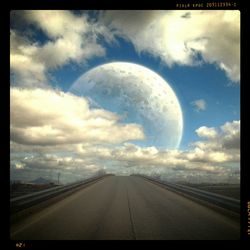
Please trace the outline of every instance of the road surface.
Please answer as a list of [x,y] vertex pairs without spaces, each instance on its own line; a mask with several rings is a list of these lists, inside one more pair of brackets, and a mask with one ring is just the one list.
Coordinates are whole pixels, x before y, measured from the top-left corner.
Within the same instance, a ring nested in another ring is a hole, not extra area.
[[213,210],[175,193],[167,190],[142,178],[134,176],[109,176],[87,187],[27,218],[20,223],[11,226],[11,239],[16,240],[115,240],[186,240],[240,239],[240,227],[239,223]]

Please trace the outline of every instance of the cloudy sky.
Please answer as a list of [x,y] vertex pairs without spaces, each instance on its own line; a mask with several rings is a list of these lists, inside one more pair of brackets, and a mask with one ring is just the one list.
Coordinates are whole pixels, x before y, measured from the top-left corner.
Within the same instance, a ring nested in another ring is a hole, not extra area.
[[[10,106],[11,160],[10,171],[12,179],[31,180],[38,177],[55,179],[59,171],[64,183],[86,178],[104,170],[111,173],[120,174],[142,173],[153,175],[159,175],[163,178],[172,181],[211,182],[239,182],[240,158],[240,11],[201,11],[197,10],[155,11],[68,11],[34,10],[36,11],[12,11],[10,17]],[[138,143],[148,140],[145,131],[147,124],[139,124],[134,121],[122,122],[121,115],[104,107],[100,101],[94,108],[89,97],[72,94],[70,88],[84,73],[99,65],[116,61],[135,63],[148,68],[161,76],[171,87],[179,100],[183,117],[183,131],[180,145],[175,148],[161,147],[157,144]]]

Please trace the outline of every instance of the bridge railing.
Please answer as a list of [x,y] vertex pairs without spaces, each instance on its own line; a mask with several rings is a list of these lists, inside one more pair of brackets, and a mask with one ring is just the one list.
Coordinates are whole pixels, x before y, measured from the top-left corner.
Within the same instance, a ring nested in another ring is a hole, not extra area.
[[222,195],[191,187],[183,185],[171,183],[161,180],[157,179],[144,175],[135,175],[157,183],[161,184],[174,191],[185,194],[216,205],[223,208],[230,210],[237,213],[240,213],[240,200],[229,197]]
[[111,175],[107,174],[104,174],[106,175],[97,176],[93,177],[80,181],[66,185],[49,188],[45,190],[35,192],[17,197],[10,199],[10,209],[13,214],[13,212],[17,212],[19,211],[37,204],[43,201],[51,198],[63,193],[77,188],[95,181]]

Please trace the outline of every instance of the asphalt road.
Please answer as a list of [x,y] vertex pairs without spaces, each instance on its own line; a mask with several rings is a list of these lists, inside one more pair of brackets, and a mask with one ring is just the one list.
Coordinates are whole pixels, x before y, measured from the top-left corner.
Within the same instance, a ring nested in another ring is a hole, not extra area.
[[175,193],[167,190],[142,178],[134,176],[125,177],[121,176],[109,176],[87,187],[27,218],[18,224],[11,226],[11,239],[18,240],[83,240],[87,239],[94,240],[198,240],[228,239],[231,240],[240,238],[240,227],[239,223],[213,210]]

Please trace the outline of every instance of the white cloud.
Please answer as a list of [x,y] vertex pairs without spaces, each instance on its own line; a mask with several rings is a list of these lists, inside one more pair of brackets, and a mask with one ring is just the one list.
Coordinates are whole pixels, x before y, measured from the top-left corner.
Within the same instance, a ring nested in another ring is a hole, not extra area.
[[24,12],[24,19],[30,23],[34,24],[44,31],[49,37],[54,38],[62,37],[68,34],[85,32],[90,28],[85,16],[74,15],[72,12],[65,10],[28,10]]
[[217,137],[217,133],[216,129],[212,127],[211,128],[205,127],[207,126],[203,126],[199,128],[195,131],[199,137],[209,138],[213,139],[211,138],[215,138]]
[[[84,168],[84,173],[97,171],[105,167],[121,172],[130,173],[134,171],[153,172],[157,170],[184,178],[198,173],[224,175],[228,173],[228,166],[235,163],[239,165],[240,157],[240,121],[227,122],[219,128],[209,128],[204,126],[195,130],[202,140],[193,143],[188,151],[174,150],[161,150],[154,147],[142,147],[123,142],[144,139],[143,128],[135,124],[121,124],[117,115],[102,109],[90,109],[88,100],[58,91],[38,89],[25,89],[11,88],[11,157],[15,171],[60,169],[74,172],[80,164],[79,175]],[[11,50],[10,57],[10,63],[14,84],[26,87],[48,87],[48,74],[53,70],[71,62],[78,63],[84,63],[95,56],[105,56],[105,48],[98,43],[99,36],[103,36],[107,42],[117,42],[113,37],[121,36],[131,41],[139,53],[144,52],[159,58],[169,66],[176,64],[185,65],[196,65],[202,63],[196,58],[199,52],[204,62],[216,64],[220,69],[224,70],[230,79],[236,82],[240,80],[239,39],[239,21],[240,15],[238,11],[111,11],[103,12],[97,23],[82,14],[75,14],[69,11],[17,11],[22,18],[21,25],[41,30],[49,38],[43,42],[34,42],[32,36],[19,32],[16,26],[11,30],[10,43]],[[206,110],[206,102],[202,99],[192,102],[198,110]]]
[[25,164],[23,163],[18,162],[16,163],[15,164],[16,169],[24,169]]
[[49,154],[42,154],[44,155],[26,157],[20,161],[23,168],[27,168],[43,170],[62,170],[73,171],[77,171],[77,172],[86,170],[87,171],[91,171],[95,172],[101,168],[96,165],[92,163],[80,158],[66,157],[61,157],[57,155]]
[[[48,81],[46,75],[49,71],[62,66],[70,62],[81,63],[85,63],[92,57],[105,55],[105,49],[97,43],[97,35],[94,26],[87,19],[87,17],[83,15],[76,15],[69,11],[57,10],[30,10],[28,11],[15,11],[19,17],[18,22],[22,21],[24,25],[32,24],[43,31],[49,38],[44,44],[35,43],[25,35],[18,34],[16,30],[11,30],[10,45],[11,46],[10,63],[11,69],[17,79],[13,79],[17,85],[28,87],[36,86],[37,87],[45,86]],[[15,21],[15,15],[12,15],[13,21]]]
[[206,110],[206,104],[205,100],[201,99],[197,100],[196,100],[192,102],[191,101],[191,106],[192,104],[195,108],[195,110],[199,112],[199,111],[203,111]]
[[191,161],[191,162],[210,163],[222,163],[229,162],[233,160],[234,160],[233,155],[231,155],[231,152],[227,152],[220,149],[220,150],[217,149],[216,151],[206,150],[201,149],[197,147],[193,150],[192,150],[186,154],[187,159]]
[[236,10],[200,11],[196,10],[186,11],[181,10],[173,11],[119,11],[113,10],[102,13],[100,20],[105,22],[117,36],[121,36],[131,41],[139,53],[143,52],[148,53],[160,59],[165,63],[170,66],[174,64],[187,65],[196,65],[201,63],[197,59],[198,52],[205,63],[215,63],[232,81],[237,82],[240,80],[240,12]]
[[234,149],[239,150],[240,148],[240,121],[234,121],[230,122],[227,122],[223,125],[220,128],[220,133],[218,133],[217,129],[212,127],[213,128],[209,128],[205,126],[203,126],[197,129],[196,132],[198,136],[203,137],[210,139],[211,140],[204,143],[205,142],[196,142],[196,144],[195,145],[203,149],[208,148],[212,150],[214,150],[219,147],[221,148],[230,149]]
[[222,130],[224,134],[222,142],[223,142],[223,146],[229,149],[239,149],[240,147],[240,121],[233,121],[232,123],[228,122],[221,126],[221,130]]
[[41,155],[32,155],[18,160],[12,159],[10,163],[11,167],[11,176],[18,179],[22,176],[22,179],[30,181],[35,179],[39,177],[43,177],[53,181],[57,181],[58,173],[61,173],[60,180],[61,183],[67,183],[88,178],[99,173],[100,171],[105,172],[104,168],[100,165],[98,165],[80,158],[62,157],[57,155],[49,154],[45,154]]
[[223,125],[221,127],[222,130],[225,134],[230,135],[237,135],[239,133],[240,129],[240,121],[234,121],[232,122],[227,122]]
[[[78,150],[79,156],[88,157],[95,156],[102,160],[112,160],[120,162],[125,162],[126,166],[131,166],[131,167],[140,165],[143,166],[163,166],[171,168],[176,167],[181,167],[184,169],[196,168],[198,170],[207,170],[210,163],[211,164],[234,162],[239,162],[240,156],[239,150],[231,150],[223,145],[226,135],[222,132],[218,134],[214,128],[201,127],[197,130],[200,136],[206,138],[206,141],[198,141],[192,144],[190,149],[186,151],[176,150],[160,150],[154,147],[144,147],[144,148],[128,143],[118,147],[113,148],[101,147],[83,147],[79,145]],[[234,124],[232,123],[225,123],[228,124]]]
[[[233,82],[239,82],[240,78],[240,12],[228,10],[208,11],[123,11],[107,11],[101,12],[97,20],[92,19],[85,13],[77,14],[73,12],[64,10],[31,10],[23,11],[11,11],[11,21],[14,23],[10,38],[10,61],[11,71],[14,75],[12,82],[17,85],[28,87],[39,86],[48,86],[48,73],[57,68],[72,62],[80,64],[85,63],[91,58],[105,56],[105,48],[99,42],[99,38],[104,38],[106,42],[119,42],[113,37],[118,36],[123,37],[131,41],[139,53],[147,53],[161,60],[170,67],[175,64],[195,66],[203,62],[216,64]],[[31,29],[33,33],[40,30],[49,38],[43,42],[39,41],[35,42],[33,36],[28,34]],[[202,62],[198,59],[197,54],[201,54]],[[23,29],[27,32],[17,32]]]
[[135,124],[119,124],[119,117],[108,111],[100,109],[90,109],[87,100],[73,95],[57,91],[38,89],[25,89],[11,88],[11,100],[10,104],[11,116],[10,123],[11,140],[20,144],[40,145],[45,146],[49,145],[68,144],[74,144],[88,142],[93,144],[104,143],[119,143],[130,140],[140,139],[144,138],[142,127]]
[[37,86],[38,87],[46,86],[47,84],[46,68],[44,63],[37,61],[32,58],[32,55],[38,52],[39,48],[37,44],[32,44],[26,39],[21,37],[13,30],[11,30],[10,41],[10,51],[11,49],[10,58],[10,65],[12,73],[14,73],[16,79],[14,79],[15,84],[19,84],[21,81],[21,85],[25,87]]
[[[46,170],[53,169],[62,171],[72,171],[79,166],[79,174],[81,168],[87,173],[95,172],[105,167],[110,172],[118,174],[130,174],[135,173],[150,174],[154,175],[156,172],[165,178],[171,180],[186,181],[188,180],[193,182],[202,181],[208,181],[212,182],[227,181],[230,175],[231,181],[238,181],[239,174],[236,170],[240,167],[240,148],[230,147],[224,143],[226,138],[230,135],[234,135],[239,137],[239,128],[240,121],[227,122],[219,128],[211,128],[217,133],[211,133],[213,130],[197,129],[205,139],[192,143],[189,149],[185,150],[165,150],[154,147],[141,147],[131,143],[115,144],[106,143],[97,145],[91,141],[74,144],[69,144],[49,146],[20,145],[14,142],[11,143],[11,151],[13,151],[11,157],[12,161],[21,165],[23,170],[42,169]],[[17,153],[25,152],[34,156],[25,158]],[[210,177],[216,174],[216,178]],[[63,157],[60,155],[70,155]]]
[[[161,173],[171,172],[171,176],[176,176],[180,179],[185,176],[194,176],[194,174],[200,178],[200,180],[205,180],[209,175],[213,174],[222,175],[215,180],[220,181],[232,172],[231,164],[239,168],[240,160],[240,149],[229,147],[224,145],[225,138],[232,134],[237,134],[239,137],[239,127],[235,125],[240,123],[240,121],[226,122],[220,129],[216,128],[212,128],[202,127],[197,130],[200,136],[205,138],[207,140],[194,142],[188,150],[161,150],[154,147],[140,147],[130,143],[126,143],[120,146],[110,147],[91,147],[80,145],[78,146],[77,153],[78,157],[84,157],[84,159],[94,159],[108,165],[111,163],[117,167],[117,170],[113,169],[115,173],[135,173],[142,173],[153,174],[157,171]],[[223,129],[231,132],[226,133]],[[236,173],[236,180],[239,177]],[[176,173],[176,172],[181,173],[181,175]]]

